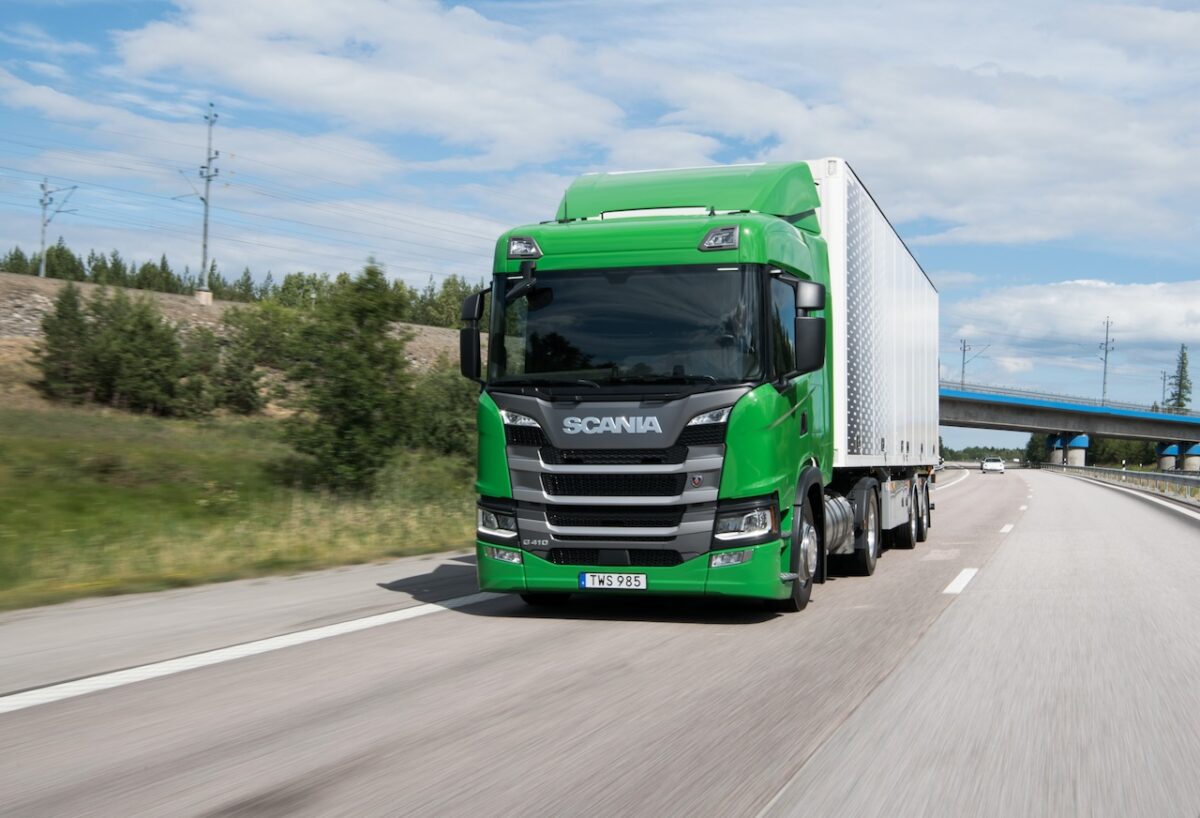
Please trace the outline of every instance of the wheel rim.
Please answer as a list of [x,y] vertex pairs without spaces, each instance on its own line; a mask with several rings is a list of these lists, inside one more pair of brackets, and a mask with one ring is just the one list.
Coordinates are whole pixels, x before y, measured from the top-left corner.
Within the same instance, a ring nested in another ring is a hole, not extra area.
[[867,551],[873,559],[877,556],[876,550],[877,544],[877,533],[875,521],[876,517],[876,511],[874,499],[872,496],[868,501],[866,520]]
[[910,507],[911,505],[910,520],[910,535],[913,542],[916,542],[918,531],[918,515],[921,514],[921,510],[917,492],[914,490],[911,496]]
[[815,575],[817,564],[817,540],[815,527],[806,519],[802,519],[801,526],[801,551],[806,570],[806,579],[812,579]]

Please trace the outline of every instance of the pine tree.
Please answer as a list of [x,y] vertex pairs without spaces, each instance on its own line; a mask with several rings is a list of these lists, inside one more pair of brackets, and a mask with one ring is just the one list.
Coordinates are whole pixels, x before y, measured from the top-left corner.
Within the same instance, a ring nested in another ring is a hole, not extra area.
[[1192,386],[1188,371],[1188,357],[1186,344],[1181,344],[1177,359],[1176,371],[1169,378],[1170,391],[1166,405],[1169,410],[1176,411],[1181,411],[1187,408],[1190,403]]
[[42,322],[44,339],[38,350],[38,365],[42,373],[41,387],[49,397],[76,402],[83,402],[90,392],[90,368],[88,363],[89,327],[78,288],[71,282],[57,296],[53,313],[46,315]]
[[317,478],[331,487],[346,490],[371,489],[379,471],[388,462],[405,435],[411,397],[403,339],[394,338],[390,330],[401,306],[381,269],[369,264],[357,278],[340,275],[328,298],[318,303],[300,330],[296,353],[298,361],[288,376],[303,387],[304,411],[290,420],[287,438],[298,451],[313,458]]
[[31,266],[30,260],[19,246],[13,248],[7,255],[0,259],[0,272],[5,272],[24,275],[36,274],[36,268]]

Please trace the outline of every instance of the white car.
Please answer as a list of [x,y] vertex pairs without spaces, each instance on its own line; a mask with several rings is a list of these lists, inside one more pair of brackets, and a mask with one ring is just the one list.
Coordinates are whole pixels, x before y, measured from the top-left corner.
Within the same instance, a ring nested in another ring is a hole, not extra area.
[[1004,473],[1005,467],[1003,459],[996,457],[987,457],[981,463],[981,471],[985,473],[991,472]]

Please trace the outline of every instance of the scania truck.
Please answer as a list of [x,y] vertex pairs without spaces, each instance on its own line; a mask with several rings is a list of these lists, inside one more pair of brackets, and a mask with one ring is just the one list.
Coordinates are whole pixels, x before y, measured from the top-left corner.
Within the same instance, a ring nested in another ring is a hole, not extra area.
[[870,576],[884,546],[910,548],[925,539],[931,522],[930,484],[938,457],[938,293],[849,165],[839,158],[803,162],[584,175],[569,186],[553,220],[510,230],[497,240],[491,287],[464,300],[460,344],[462,374],[478,382],[477,550],[479,583],[483,590],[519,593],[531,605],[555,604],[574,594],[698,595],[763,599],[780,611],[802,610],[833,559]]

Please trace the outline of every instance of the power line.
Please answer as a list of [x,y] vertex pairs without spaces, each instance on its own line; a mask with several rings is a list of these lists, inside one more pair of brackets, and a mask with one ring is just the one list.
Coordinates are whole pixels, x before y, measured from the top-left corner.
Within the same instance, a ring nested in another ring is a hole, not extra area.
[[[39,201],[41,208],[40,252],[39,277],[46,278],[46,229],[56,215],[65,212],[72,213],[77,211],[65,211],[64,207],[77,187],[50,189],[48,179],[44,177],[41,186],[42,195]],[[47,216],[47,210],[54,202],[53,195],[65,191],[66,195],[61,203]]]
[[1115,346],[1115,338],[1110,342],[1110,331],[1112,323],[1109,317],[1106,315],[1105,324],[1105,341],[1099,346],[1103,353],[1103,368],[1102,391],[1101,405],[1105,405],[1107,398],[1107,383],[1108,361],[1109,354]]
[[[965,388],[965,366],[969,362],[965,355],[974,348],[967,343],[966,339],[960,339],[960,345],[962,356],[962,362],[960,374],[960,388]],[[981,355],[985,351],[990,347],[990,343],[981,349],[969,360],[973,360]]]

